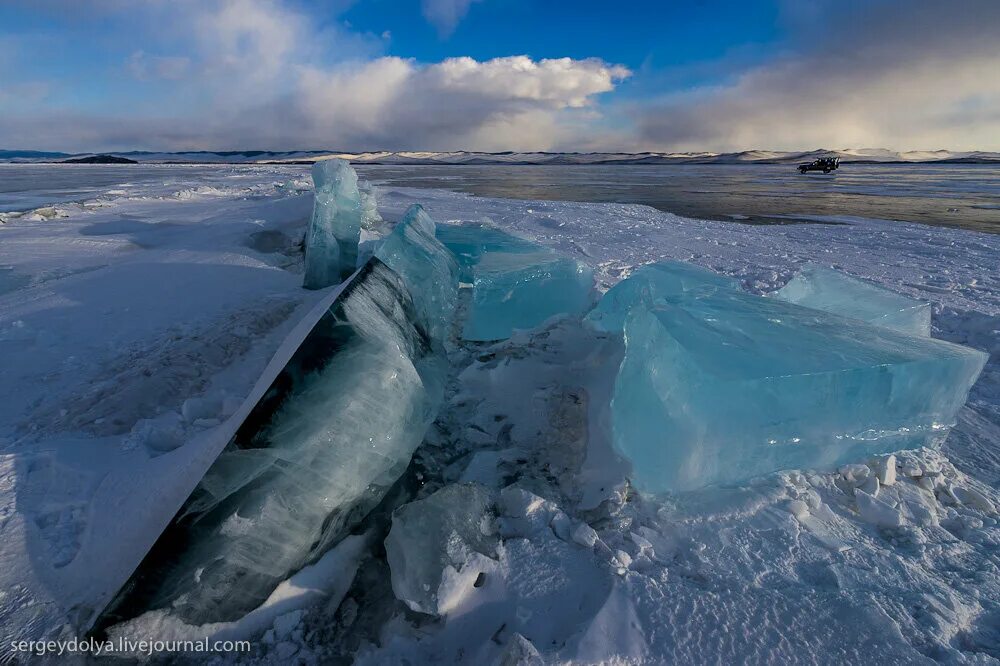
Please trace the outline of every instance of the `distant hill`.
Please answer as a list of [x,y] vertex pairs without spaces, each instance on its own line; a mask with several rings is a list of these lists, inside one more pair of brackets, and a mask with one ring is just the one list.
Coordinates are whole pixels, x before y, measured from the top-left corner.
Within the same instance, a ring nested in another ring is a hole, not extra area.
[[70,154],[59,152],[51,152],[24,150],[0,150],[0,161],[29,160],[49,160],[70,157]]
[[118,156],[102,154],[96,155],[62,160],[62,163],[73,164],[138,164],[138,161]]
[[331,152],[311,156],[280,159],[261,157],[258,162],[308,162],[334,157],[345,159],[357,164],[414,165],[440,164],[467,165],[498,164],[516,165],[573,164],[629,165],[648,164],[785,164],[809,161],[824,156],[839,157],[843,163],[1000,163],[1000,152],[914,151],[900,152],[883,149],[850,149],[832,150],[817,150],[793,152],[757,150],[732,153],[694,152],[594,153],[516,152],[491,153],[458,151],[444,152],[388,151],[366,152]]
[[301,151],[264,151],[260,150],[167,152],[131,151],[103,155],[32,151],[0,150],[0,162],[19,162],[90,161],[107,158],[124,159],[141,163],[309,163],[333,157],[342,158],[358,164],[409,165],[484,165],[495,164],[518,165],[643,165],[666,164],[785,164],[809,161],[822,156],[840,157],[842,163],[1000,163],[1000,152],[966,151],[900,151],[867,149],[853,149],[794,151],[778,151],[756,150],[728,153],[700,152],[653,152],[631,153],[597,152],[583,153],[549,152],[402,151],[378,151],[356,152],[323,150]]

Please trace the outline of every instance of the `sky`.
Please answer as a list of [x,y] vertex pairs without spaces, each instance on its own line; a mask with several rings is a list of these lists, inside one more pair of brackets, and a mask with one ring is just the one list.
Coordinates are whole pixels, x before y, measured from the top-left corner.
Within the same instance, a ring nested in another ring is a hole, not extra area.
[[82,151],[163,150],[386,150],[709,151],[885,148],[900,150],[1000,150],[1000,0],[635,0],[620,2],[533,0],[0,0],[0,149]]

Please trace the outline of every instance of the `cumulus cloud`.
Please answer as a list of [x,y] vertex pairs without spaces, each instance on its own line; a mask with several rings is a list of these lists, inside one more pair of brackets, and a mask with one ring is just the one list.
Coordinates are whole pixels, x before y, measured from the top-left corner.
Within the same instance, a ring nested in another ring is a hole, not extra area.
[[98,116],[82,116],[67,110],[7,117],[0,120],[0,144],[29,135],[32,147],[76,150],[157,149],[305,148],[368,149],[542,149],[572,142],[571,131],[593,110],[595,97],[610,90],[631,72],[598,59],[532,59],[523,55],[481,61],[462,56],[433,63],[370,54],[381,38],[359,35],[337,26],[318,29],[304,14],[278,0],[216,0],[204,3],[179,0],[169,7],[182,19],[194,41],[185,53],[151,55],[136,49],[122,65],[147,86],[151,80],[176,91],[174,98],[136,114],[131,108]]
[[559,120],[591,106],[596,95],[613,90],[616,82],[629,75],[628,69],[595,59],[577,60],[566,58],[535,61],[523,55],[482,61],[462,57],[428,65],[393,57],[380,58],[355,67],[303,71],[296,97],[301,119],[311,136],[358,146],[419,149],[526,149],[551,147],[562,139]]
[[471,5],[481,0],[422,0],[421,6],[424,17],[435,27],[442,38],[450,36],[468,12]]
[[1000,132],[1000,3],[984,0],[884,2],[838,3],[834,9],[817,2],[808,15],[794,17],[809,22],[798,30],[809,38],[793,45],[786,55],[744,72],[727,83],[697,88],[631,110],[637,126],[636,145],[672,150],[739,150],[751,148],[785,149],[859,147],[981,149],[997,149]]

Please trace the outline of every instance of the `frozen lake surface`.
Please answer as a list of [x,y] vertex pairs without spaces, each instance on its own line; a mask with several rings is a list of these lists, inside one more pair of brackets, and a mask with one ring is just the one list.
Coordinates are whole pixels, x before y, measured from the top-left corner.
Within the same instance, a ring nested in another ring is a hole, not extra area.
[[[572,317],[497,344],[471,342],[455,350],[445,405],[394,496],[399,503],[425,499],[444,486],[473,480],[500,494],[498,552],[479,595],[458,596],[445,619],[420,618],[392,595],[387,561],[379,555],[388,514],[283,585],[284,604],[215,629],[246,632],[254,644],[251,660],[378,663],[490,663],[528,640],[549,662],[686,663],[993,663],[1000,658],[1000,526],[1000,235],[911,222],[945,205],[984,224],[997,212],[997,170],[990,167],[846,166],[833,177],[788,175],[786,167],[712,167],[412,167],[365,167],[360,174],[376,182],[380,213],[394,223],[411,203],[421,203],[438,223],[491,219],[497,226],[563,252],[593,269],[600,288],[611,287],[639,265],[664,258],[692,262],[736,280],[757,295],[779,289],[807,262],[828,266],[932,305],[932,336],[986,351],[991,357],[943,448],[897,455],[898,478],[868,503],[857,490],[885,471],[864,459],[839,470],[787,470],[735,487],[653,497],[629,492],[621,463],[597,446],[583,424],[609,387],[593,377],[593,358],[582,354]],[[162,526],[199,480],[191,477],[286,338],[331,290],[303,291],[300,241],[313,204],[305,166],[4,166],[0,172],[0,392],[0,545],[0,650],[13,637],[56,636],[112,596]],[[733,224],[719,208],[673,214],[665,174],[684,181],[679,201],[731,202],[733,215],[821,215],[839,224]],[[164,638],[177,628],[142,617],[122,636]]]
[[800,175],[792,165],[521,166],[423,166],[417,167],[369,166],[358,168],[362,175],[394,185],[440,187],[483,196],[507,198],[643,204],[678,215],[703,219],[736,219],[760,225],[828,218],[845,215],[878,219],[901,220],[1000,232],[1000,167],[993,165],[887,165],[845,164],[836,173]]
[[[811,221],[833,221],[840,216],[906,221],[1000,232],[1000,165],[898,165],[846,164],[832,174],[799,174],[792,165],[702,165],[610,166],[594,165],[510,166],[496,165],[358,166],[358,173],[373,182],[393,186],[440,188],[488,197],[540,200],[641,204],[686,217],[770,224]],[[266,172],[281,178],[307,175],[306,166],[186,165],[94,165],[0,164],[0,212],[21,211],[63,202],[81,202],[103,193],[170,193],[173,187],[197,181],[203,187],[249,182]]]

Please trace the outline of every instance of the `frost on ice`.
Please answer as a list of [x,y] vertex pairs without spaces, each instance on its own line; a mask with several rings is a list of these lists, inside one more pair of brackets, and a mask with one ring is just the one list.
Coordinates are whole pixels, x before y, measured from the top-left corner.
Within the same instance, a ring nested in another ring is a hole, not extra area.
[[771,296],[796,304],[845,316],[913,335],[931,336],[931,304],[905,297],[888,290],[848,276],[834,270],[817,265],[807,265],[784,287],[775,292]]
[[448,363],[420,326],[405,281],[376,258],[363,269],[313,330],[212,467],[137,571],[111,619],[128,618],[137,610],[164,609],[190,625],[232,620],[259,606],[278,584],[324,551],[379,502],[388,487],[400,477],[439,409]]
[[497,542],[490,512],[494,499],[490,490],[477,484],[458,484],[445,487],[426,498],[402,506],[393,513],[392,526],[385,543],[394,595],[415,611],[435,615],[445,615],[454,601],[474,586],[492,568]]
[[316,162],[313,167],[312,175],[315,186],[315,199],[312,217],[306,233],[304,287],[311,289],[318,289],[339,283],[356,269],[361,230],[366,213],[371,217],[370,204],[363,202],[356,173],[345,160],[329,159]]
[[914,336],[775,299],[755,296],[734,289],[712,288],[670,295],[646,307],[631,307],[624,323],[625,355],[616,380],[611,407],[615,447],[633,463],[635,484],[648,491],[683,490],[719,483],[737,482],[763,473],[792,468],[827,468],[879,453],[934,444],[946,434],[985,363],[985,353],[928,337]]

